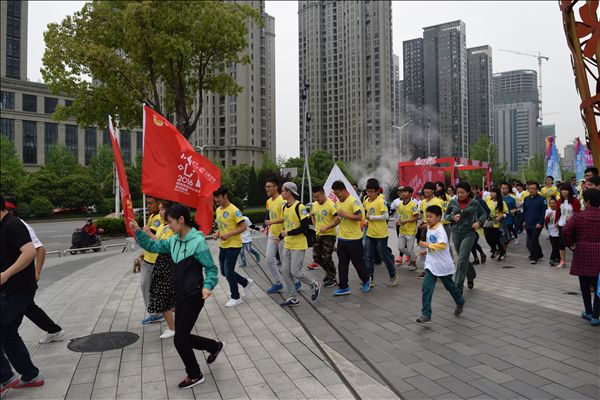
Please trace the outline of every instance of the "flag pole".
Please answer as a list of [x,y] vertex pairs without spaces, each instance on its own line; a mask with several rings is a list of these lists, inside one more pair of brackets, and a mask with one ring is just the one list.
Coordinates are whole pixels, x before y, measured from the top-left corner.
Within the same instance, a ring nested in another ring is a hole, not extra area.
[[[115,166],[114,164],[115,172],[115,181],[116,185],[115,190],[115,212],[118,219],[120,211],[121,210],[120,199],[120,192],[119,177],[117,172],[116,174],[116,159],[115,161]],[[115,134],[115,138],[120,147],[120,128],[117,128]]]
[[[144,109],[145,104],[143,103],[142,102],[143,114],[143,119],[142,134],[143,138],[142,143],[142,158],[143,160],[144,152],[145,136],[146,120],[145,107]],[[147,215],[146,200],[146,196],[144,192],[143,191],[143,187],[142,185],[143,203],[143,225],[146,226],[147,222]]]

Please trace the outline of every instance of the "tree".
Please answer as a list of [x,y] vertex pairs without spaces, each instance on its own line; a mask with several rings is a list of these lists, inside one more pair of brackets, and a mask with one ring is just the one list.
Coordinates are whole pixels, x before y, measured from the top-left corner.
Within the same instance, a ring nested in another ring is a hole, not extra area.
[[241,206],[248,197],[248,178],[250,173],[251,167],[245,163],[241,165],[235,165],[231,166],[222,172],[222,185],[228,189],[229,193],[229,200],[233,203]]
[[[471,146],[469,154],[470,159],[480,161],[489,162],[492,168],[492,181],[497,184],[504,181],[508,181],[512,178],[508,172],[508,169],[506,163],[500,163],[498,156],[498,151],[496,145],[490,142],[488,136],[483,135]],[[467,180],[472,183],[480,185],[485,175],[485,170],[475,170],[464,173]]]
[[96,154],[93,155],[88,165],[88,173],[98,185],[99,184],[103,193],[112,192],[114,184],[113,182],[114,168],[114,156],[112,148],[107,145],[102,145],[97,150]]
[[62,192],[61,201],[61,205],[65,207],[82,207],[90,206],[94,204],[99,204],[102,198],[99,185],[93,178],[86,174],[79,173],[68,176],[61,180],[61,186]]
[[30,203],[33,198],[43,195],[52,202],[55,206],[62,205],[63,196],[60,176],[46,169],[41,169],[38,171],[27,175],[23,180],[19,187],[20,202]]
[[22,164],[17,155],[12,141],[3,135],[0,138],[0,193],[5,194],[16,194],[19,185],[25,177],[25,171]]
[[545,178],[546,173],[544,156],[537,154],[531,159],[526,163],[523,166],[521,173],[521,177],[524,182],[530,181],[534,181],[540,183],[540,185],[543,185]]
[[43,168],[58,176],[66,176],[74,173],[81,168],[80,167],[74,154],[64,146],[59,144],[55,144],[50,147],[46,156],[46,163]]
[[161,1],[129,2],[93,1],[85,4],[82,9],[59,23],[49,24],[44,36],[46,48],[43,58],[42,76],[53,92],[60,92],[76,98],[70,107],[58,106],[54,117],[63,121],[74,116],[80,125],[107,126],[106,114],[119,115],[121,126],[132,127],[139,125],[141,120],[141,102],[146,103],[164,116],[175,115],[177,129],[187,138],[195,131],[202,109],[204,91],[234,96],[243,90],[231,75],[232,66],[250,63],[250,56],[241,54],[247,47],[247,22],[261,23],[259,11],[247,5],[217,1]]
[[262,203],[264,191],[262,183],[259,183],[256,171],[253,165],[249,171],[248,182],[248,195],[247,204],[251,206],[256,206]]

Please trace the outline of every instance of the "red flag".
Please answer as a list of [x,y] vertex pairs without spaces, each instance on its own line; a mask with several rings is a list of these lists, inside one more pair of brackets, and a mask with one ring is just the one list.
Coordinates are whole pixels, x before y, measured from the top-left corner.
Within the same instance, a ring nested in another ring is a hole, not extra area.
[[221,170],[206,158],[196,152],[191,145],[184,137],[169,121],[144,104],[144,144],[142,170],[142,188],[143,192],[150,195],[184,204],[197,209],[196,219],[201,229],[205,234],[209,233],[213,223],[213,213],[212,194],[221,184]]
[[[118,179],[124,218],[127,235],[134,237],[135,236],[129,225],[129,222],[135,220],[127,178],[119,146],[112,123],[112,119],[109,115],[109,129],[114,155],[114,160],[117,172]],[[114,210],[117,213],[121,210]]]

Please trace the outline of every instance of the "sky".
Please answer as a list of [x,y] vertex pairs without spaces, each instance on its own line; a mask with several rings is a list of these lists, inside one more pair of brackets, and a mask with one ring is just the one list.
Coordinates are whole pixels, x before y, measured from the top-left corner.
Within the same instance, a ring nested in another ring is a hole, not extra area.
[[[467,47],[490,45],[493,50],[493,73],[517,69],[538,69],[536,58],[499,51],[505,49],[534,54],[540,53],[551,58],[542,66],[543,88],[543,111],[545,124],[556,124],[557,143],[560,152],[578,136],[584,139],[585,134],[579,111],[580,100],[575,88],[572,70],[558,1],[510,1],[392,1],[393,51],[402,58],[402,41],[423,36],[421,28],[460,19],[466,23]],[[275,17],[276,50],[276,114],[277,154],[289,157],[299,154],[298,123],[298,32],[297,1],[266,1],[266,12]],[[59,22],[66,16],[80,9],[84,3],[80,1],[29,1],[28,78],[33,81],[41,81],[40,71],[44,47],[43,34],[49,22]]]

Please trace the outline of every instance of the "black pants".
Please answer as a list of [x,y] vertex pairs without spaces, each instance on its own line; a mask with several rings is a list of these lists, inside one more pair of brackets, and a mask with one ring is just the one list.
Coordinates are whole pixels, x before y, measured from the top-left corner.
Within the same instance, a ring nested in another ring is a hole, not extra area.
[[543,258],[543,254],[542,249],[539,242],[539,237],[543,228],[526,228],[527,236],[527,248],[530,254],[529,258],[536,261]]
[[20,326],[26,310],[33,301],[35,291],[28,293],[14,293],[0,295],[1,302],[0,323],[1,327],[0,336],[0,361],[1,373],[0,382],[5,383],[12,378],[14,374],[10,365],[15,369],[18,374],[22,375],[22,380],[28,381],[34,378],[39,374],[39,370],[33,364],[28,350],[18,332]]
[[501,236],[501,232],[499,228],[484,228],[484,235],[487,242],[493,252],[502,251],[502,248],[500,240]]
[[39,328],[44,331],[51,334],[56,333],[63,329],[58,325],[38,306],[37,306],[33,300],[25,312],[25,316]]
[[560,252],[559,254],[560,247],[559,243],[560,241],[560,237],[558,237],[550,236],[550,240],[552,248],[552,252],[550,256],[550,261],[559,262],[560,262]]
[[362,283],[368,281],[368,276],[364,261],[364,251],[362,243],[362,239],[352,240],[345,240],[339,239],[337,245],[339,280],[339,288],[343,289],[348,287],[348,281],[349,265],[351,261]]
[[482,247],[478,244],[479,236],[478,234],[477,236],[471,251],[475,259],[478,259],[478,253],[482,255],[483,257],[484,253]]
[[[591,277],[579,276],[580,288],[585,309],[586,314],[592,314],[592,318],[596,319],[600,319],[600,299],[596,293],[597,289],[598,281],[598,277]],[[593,288],[594,293],[591,293],[591,288]],[[592,296],[593,298],[593,306],[592,303]]]
[[200,293],[176,300],[176,308],[175,329],[174,344],[179,355],[185,366],[187,376],[192,379],[199,378],[202,374],[193,350],[204,350],[214,354],[218,349],[218,342],[214,340],[192,334],[191,332],[202,308],[204,303]]

